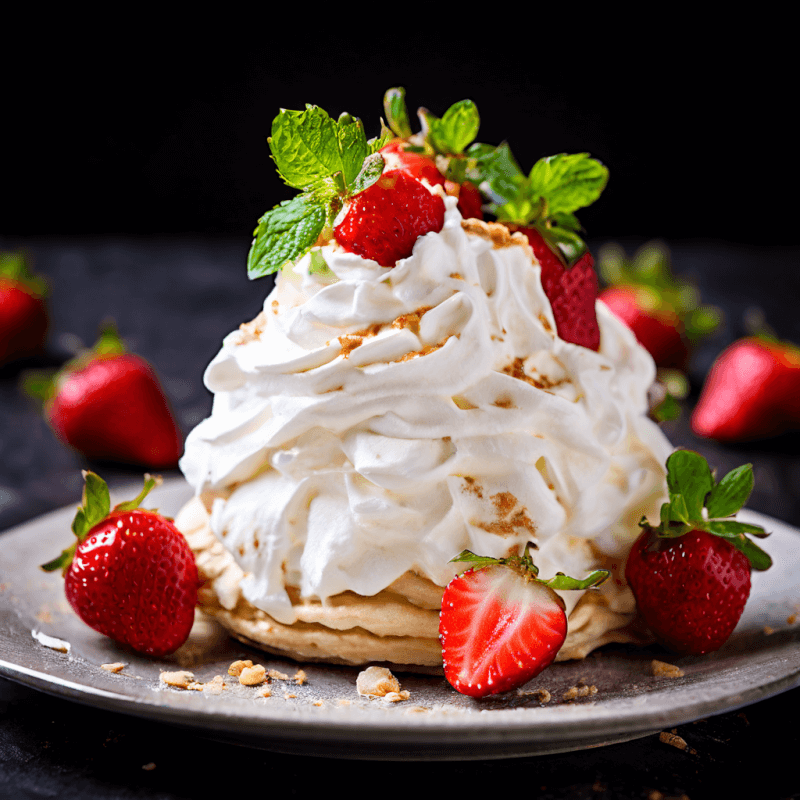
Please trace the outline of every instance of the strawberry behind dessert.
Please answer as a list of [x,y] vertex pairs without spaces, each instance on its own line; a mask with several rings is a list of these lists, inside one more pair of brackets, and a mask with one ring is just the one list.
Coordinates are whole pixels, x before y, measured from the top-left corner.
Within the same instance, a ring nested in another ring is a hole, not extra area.
[[155,371],[143,358],[126,351],[115,330],[110,327],[105,329],[94,348],[70,362],[46,386],[38,388],[38,393],[45,397],[45,416],[58,438],[90,459],[129,463],[157,469],[175,467],[181,454],[182,438],[179,429]]
[[168,519],[153,511],[140,508],[141,503],[160,479],[146,475],[144,489],[134,500],[119,504],[111,509],[108,487],[100,477],[90,472],[84,472],[85,483],[83,501],[71,526],[78,540],[58,557],[41,567],[46,571],[63,570],[67,600],[81,619],[94,630],[141,653],[158,657],[171,653],[186,641],[193,625],[198,585],[198,575],[193,555],[183,536]]
[[44,347],[48,326],[48,317],[44,299],[45,291],[44,281],[32,274],[23,256],[18,253],[0,253],[0,366],[40,353]]

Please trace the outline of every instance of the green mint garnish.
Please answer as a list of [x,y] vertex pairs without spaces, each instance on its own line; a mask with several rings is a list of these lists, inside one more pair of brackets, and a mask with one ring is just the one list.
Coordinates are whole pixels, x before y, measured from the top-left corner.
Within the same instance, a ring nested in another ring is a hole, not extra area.
[[388,89],[384,96],[384,111],[386,115],[388,126],[395,135],[400,138],[409,138],[412,134],[405,99],[405,89],[401,87],[396,87]]
[[361,120],[346,113],[334,120],[319,106],[307,105],[304,111],[282,110],[273,121],[268,143],[279,173],[284,182],[303,193],[290,200],[284,201],[263,215],[259,221],[248,257],[248,276],[252,279],[274,273],[308,252],[326,228],[332,227],[333,221],[347,199],[364,190],[378,179],[383,169],[383,159],[377,152],[391,137],[387,130],[379,137],[367,141]]
[[730,518],[741,509],[751,494],[754,484],[752,465],[748,464],[732,470],[717,483],[706,460],[700,454],[687,450],[677,450],[666,460],[669,501],[661,506],[659,526],[651,526],[645,517],[641,519],[640,526],[653,529],[660,538],[676,538],[694,530],[700,530],[722,537],[747,557],[754,569],[765,570],[772,565],[771,557],[747,536],[765,537],[769,534],[760,526],[741,522]]

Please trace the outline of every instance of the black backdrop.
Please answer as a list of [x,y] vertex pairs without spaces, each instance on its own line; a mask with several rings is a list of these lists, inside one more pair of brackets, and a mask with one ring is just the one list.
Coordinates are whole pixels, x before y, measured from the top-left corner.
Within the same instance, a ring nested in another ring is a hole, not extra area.
[[210,18],[203,38],[183,28],[147,22],[139,35],[126,24],[97,36],[83,35],[74,23],[45,41],[30,29],[11,31],[0,54],[4,77],[0,235],[26,237],[47,234],[199,234],[249,236],[260,213],[289,195],[274,173],[266,143],[270,122],[280,107],[299,108],[314,102],[335,115],[345,109],[363,118],[369,136],[377,133],[385,88],[405,85],[412,111],[422,104],[440,115],[450,103],[468,96],[476,102],[483,118],[479,139],[493,144],[507,138],[525,170],[540,156],[567,151],[588,151],[608,165],[612,176],[603,198],[580,216],[590,238],[638,236],[777,244],[794,244],[795,134],[792,105],[794,73],[778,20],[772,20],[769,45],[758,51],[759,32],[743,19],[734,32],[712,24],[700,31],[688,20],[671,29],[661,19],[614,34],[552,10],[551,18],[534,26],[510,15],[428,19],[423,25],[412,9],[363,18],[350,29],[309,18],[314,30],[299,27],[309,11],[298,7],[293,29],[266,16],[225,22]]

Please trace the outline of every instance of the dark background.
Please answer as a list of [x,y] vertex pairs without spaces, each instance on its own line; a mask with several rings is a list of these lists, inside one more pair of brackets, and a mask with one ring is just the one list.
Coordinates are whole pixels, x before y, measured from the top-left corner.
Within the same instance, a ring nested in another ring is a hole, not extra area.
[[610,167],[610,183],[600,202],[580,215],[590,237],[700,238],[752,244],[792,244],[795,240],[796,128],[793,121],[796,71],[782,20],[727,19],[700,27],[693,18],[674,25],[659,16],[606,29],[579,21],[556,8],[548,22],[516,16],[501,7],[492,16],[415,21],[398,11],[388,31],[378,15],[362,17],[338,28],[335,17],[313,22],[313,33],[267,19],[213,20],[203,35],[153,19],[134,35],[142,20],[131,20],[94,38],[73,22],[41,39],[36,28],[11,30],[0,55],[3,77],[3,164],[0,233],[10,236],[184,233],[249,237],[260,214],[292,192],[278,180],[265,142],[278,109],[318,104],[335,116],[344,110],[363,118],[368,136],[378,134],[383,92],[391,86],[404,85],[412,114],[422,104],[440,116],[451,103],[468,96],[476,102],[483,120],[478,140],[494,144],[507,139],[525,171],[540,157],[561,152],[589,152]]

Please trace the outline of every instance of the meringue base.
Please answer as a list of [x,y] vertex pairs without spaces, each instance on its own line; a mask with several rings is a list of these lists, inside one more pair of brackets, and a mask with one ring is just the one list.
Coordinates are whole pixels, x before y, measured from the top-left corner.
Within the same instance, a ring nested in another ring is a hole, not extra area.
[[[412,572],[408,572],[384,590],[369,598],[346,591],[325,600],[301,598],[297,587],[286,587],[298,619],[292,624],[280,623],[245,599],[240,589],[243,571],[211,530],[209,513],[200,497],[194,497],[176,516],[175,525],[183,533],[195,556],[202,585],[198,594],[198,602],[204,612],[215,618],[237,639],[258,649],[297,660],[352,665],[385,663],[400,669],[426,673],[442,673],[442,655],[438,631],[443,588]],[[647,644],[651,639],[637,617],[635,602],[630,589],[613,576],[598,591],[586,591],[568,617],[568,634],[556,660],[582,659],[595,649],[609,643]],[[619,570],[616,564],[608,564],[613,573]]]

